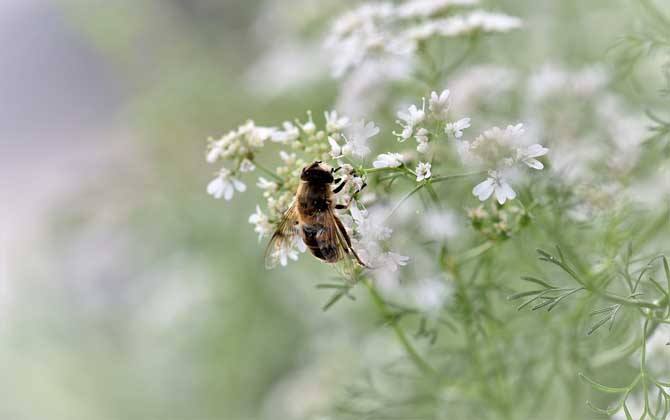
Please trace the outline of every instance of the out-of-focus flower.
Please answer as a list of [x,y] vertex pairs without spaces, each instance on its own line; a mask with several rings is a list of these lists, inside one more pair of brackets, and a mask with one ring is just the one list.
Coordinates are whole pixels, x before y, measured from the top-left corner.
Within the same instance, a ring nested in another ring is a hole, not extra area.
[[252,161],[247,158],[244,158],[240,164],[240,171],[244,173],[246,172],[250,172],[255,170],[255,166]]
[[324,114],[326,121],[326,131],[329,133],[341,132],[343,130],[349,125],[349,118],[345,116],[339,116],[337,111],[333,110],[329,112],[327,110]]
[[223,198],[228,201],[232,199],[235,190],[242,192],[246,191],[246,185],[238,179],[231,176],[231,172],[225,168],[222,168],[216,178],[213,179],[207,186],[207,193],[218,199]]
[[289,143],[293,141],[298,139],[300,135],[299,129],[293,123],[289,121],[285,121],[282,125],[284,130],[278,130],[272,133],[271,138],[272,141],[280,143]]
[[444,89],[439,95],[435,91],[431,92],[429,103],[429,110],[435,117],[440,118],[446,118],[447,116],[450,105],[449,100],[450,91],[448,89]]
[[517,159],[519,160],[531,168],[539,170],[543,169],[544,165],[539,161],[534,158],[546,155],[550,149],[544,147],[539,144],[534,144],[527,147],[517,149]]
[[445,125],[445,133],[453,136],[456,138],[461,138],[463,134],[463,130],[470,127],[471,123],[471,118],[462,118],[455,122],[450,122]]
[[417,151],[420,153],[427,153],[429,149],[429,144],[428,146],[430,132],[426,128],[421,127],[416,133],[415,138],[417,142]]
[[399,17],[404,18],[426,18],[443,12],[450,8],[460,6],[470,6],[478,4],[478,0],[413,0],[398,5],[396,12]]
[[419,182],[423,181],[430,178],[431,176],[431,164],[427,162],[419,162],[416,168],[416,181]]
[[402,154],[396,153],[385,153],[377,156],[376,160],[372,162],[374,168],[387,168],[398,167],[403,164],[403,158]]
[[370,153],[371,149],[367,144],[368,140],[379,133],[379,127],[375,126],[374,122],[370,121],[366,123],[363,119],[351,125],[347,131],[345,139],[346,143],[342,148],[342,154],[346,156],[351,155],[359,157],[365,157]]

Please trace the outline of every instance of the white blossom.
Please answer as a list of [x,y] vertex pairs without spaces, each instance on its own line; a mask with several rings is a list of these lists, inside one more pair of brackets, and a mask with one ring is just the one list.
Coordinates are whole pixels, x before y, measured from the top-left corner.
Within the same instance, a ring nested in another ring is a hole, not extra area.
[[420,153],[427,153],[429,149],[429,144],[428,146],[430,132],[426,128],[420,127],[416,132],[415,138],[417,142],[417,151]]
[[342,148],[339,144],[333,137],[329,136],[328,139],[329,144],[331,148],[330,152],[328,153],[332,156],[331,157],[335,159],[339,158],[343,156],[342,149]]
[[368,140],[379,133],[379,127],[375,126],[374,122],[370,121],[366,123],[364,120],[360,120],[350,126],[345,137],[346,143],[342,148],[342,155],[353,155],[359,157],[365,157],[370,153],[371,149],[367,144]]
[[489,171],[489,177],[484,181],[475,186],[472,191],[474,195],[478,197],[480,201],[485,201],[494,194],[498,203],[502,205],[508,200],[512,200],[516,197],[516,193],[498,171]]
[[253,162],[247,158],[244,158],[240,164],[240,171],[244,173],[245,172],[250,172],[254,170],[255,170],[255,166]]
[[471,126],[471,118],[462,118],[455,122],[451,122],[446,124],[445,129],[445,133],[453,136],[456,138],[461,138],[463,134],[463,130]]
[[289,153],[285,151],[281,150],[279,153],[279,155],[284,164],[288,166],[291,166],[295,164],[297,157],[295,153]]
[[468,6],[477,4],[479,0],[412,0],[398,5],[396,12],[400,18],[426,18],[434,15],[454,6]]
[[308,135],[310,135],[314,134],[316,130],[316,126],[313,121],[312,117],[312,113],[311,111],[307,111],[308,119],[308,121],[303,124],[300,124],[301,129]]
[[427,162],[419,162],[416,168],[416,181],[419,182],[430,178],[431,176],[431,164]]
[[275,142],[282,143],[289,143],[293,141],[298,139],[300,135],[299,129],[293,123],[289,121],[285,121],[282,125],[283,127],[283,131],[281,130],[274,131],[271,135],[271,140]]
[[246,185],[241,181],[236,178],[232,177],[230,171],[224,168],[219,171],[219,173],[207,186],[207,193],[211,195],[216,199],[223,198],[228,201],[232,199],[235,190],[242,192],[246,191]]
[[444,89],[438,96],[437,92],[433,91],[431,93],[429,101],[429,109],[432,114],[438,119],[442,118],[446,118],[450,105],[449,99],[450,93],[449,89]]
[[539,144],[533,144],[529,146],[524,148],[517,148],[517,159],[519,160],[531,168],[539,170],[543,169],[544,165],[539,161],[534,158],[546,155],[550,149],[544,147]]
[[330,133],[339,132],[343,130],[349,126],[349,118],[344,116],[338,116],[337,111],[333,110],[329,112],[323,112],[326,120],[326,131]]
[[259,242],[263,236],[269,235],[273,229],[272,225],[269,221],[268,216],[262,212],[259,206],[257,204],[256,208],[256,212],[251,214],[248,219],[248,223],[255,225],[254,231],[259,234]]
[[423,122],[426,116],[425,111],[425,99],[422,108],[420,109],[415,105],[410,106],[407,111],[399,111],[396,115],[400,119],[396,121],[404,130],[400,133],[393,133],[398,137],[401,142],[406,140],[412,136],[415,126]]
[[376,160],[372,162],[374,168],[392,168],[401,166],[403,163],[403,158],[402,154],[396,153],[385,153],[377,156]]
[[268,191],[272,191],[276,190],[278,186],[276,182],[270,181],[263,177],[259,177],[257,184],[256,184],[260,189]]

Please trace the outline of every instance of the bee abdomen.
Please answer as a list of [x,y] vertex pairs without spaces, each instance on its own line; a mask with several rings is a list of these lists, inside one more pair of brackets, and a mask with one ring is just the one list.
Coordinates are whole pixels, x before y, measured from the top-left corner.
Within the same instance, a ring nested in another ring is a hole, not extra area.
[[311,252],[315,257],[328,262],[334,262],[338,260],[338,248],[333,244],[328,242],[328,240],[324,226],[320,224],[316,224],[312,225],[303,225],[302,229],[303,233],[303,240]]

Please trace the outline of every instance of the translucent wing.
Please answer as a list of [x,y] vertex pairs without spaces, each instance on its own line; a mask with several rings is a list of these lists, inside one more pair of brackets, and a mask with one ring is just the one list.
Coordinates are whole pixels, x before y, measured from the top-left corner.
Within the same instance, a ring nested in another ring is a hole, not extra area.
[[324,214],[328,220],[325,225],[329,226],[328,234],[332,236],[332,242],[335,244],[338,251],[338,260],[343,259],[352,259],[361,266],[368,267],[359,257],[352,247],[350,238],[344,226],[333,210],[327,210]]
[[287,258],[291,258],[292,253],[296,251],[292,249],[299,233],[299,229],[298,214],[294,203],[283,215],[276,229],[269,242],[265,252],[265,267],[269,269],[273,268],[279,263],[286,265]]

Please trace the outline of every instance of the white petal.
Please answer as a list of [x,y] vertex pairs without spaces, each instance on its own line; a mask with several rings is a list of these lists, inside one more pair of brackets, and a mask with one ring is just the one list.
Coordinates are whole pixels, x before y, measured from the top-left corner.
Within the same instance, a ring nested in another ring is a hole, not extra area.
[[243,182],[236,179],[232,179],[232,184],[233,182],[234,187],[237,191],[242,192],[246,191],[246,186]]
[[526,152],[526,156],[534,158],[535,157],[537,157],[545,155],[548,153],[549,149],[542,146],[542,145],[538,144],[534,144],[527,147]]
[[234,194],[234,187],[232,183],[226,182],[223,187],[223,198],[227,201],[231,200]]
[[495,180],[491,178],[487,178],[486,180],[480,183],[473,188],[472,193],[479,198],[480,201],[484,201],[488,199],[492,194],[494,190]]
[[533,158],[528,158],[523,161],[527,166],[528,166],[534,169],[541,170],[544,168],[544,165],[539,161]]
[[507,199],[511,200],[516,197],[516,193],[507,182],[503,180],[499,180],[499,183],[495,189],[495,193],[497,201],[502,205]]
[[209,182],[207,186],[207,193],[211,195],[215,198],[217,199],[221,198],[221,197],[223,190],[223,185],[224,183],[221,177],[218,177]]

